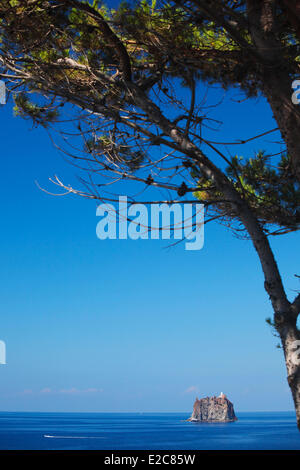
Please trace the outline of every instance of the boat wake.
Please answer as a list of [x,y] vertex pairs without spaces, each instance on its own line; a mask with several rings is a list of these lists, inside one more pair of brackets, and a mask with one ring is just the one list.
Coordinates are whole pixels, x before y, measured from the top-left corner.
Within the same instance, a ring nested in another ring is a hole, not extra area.
[[92,436],[70,436],[52,435],[43,435],[44,438],[64,439],[104,439],[104,437]]

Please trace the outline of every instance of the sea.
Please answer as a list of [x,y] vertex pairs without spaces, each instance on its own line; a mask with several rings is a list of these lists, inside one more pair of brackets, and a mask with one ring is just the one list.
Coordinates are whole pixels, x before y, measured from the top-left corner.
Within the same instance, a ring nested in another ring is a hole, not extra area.
[[188,417],[188,413],[74,413],[0,412],[0,450],[152,450],[300,450],[300,433],[297,429],[294,412],[251,412],[237,413],[238,421],[230,423],[194,423],[185,421]]

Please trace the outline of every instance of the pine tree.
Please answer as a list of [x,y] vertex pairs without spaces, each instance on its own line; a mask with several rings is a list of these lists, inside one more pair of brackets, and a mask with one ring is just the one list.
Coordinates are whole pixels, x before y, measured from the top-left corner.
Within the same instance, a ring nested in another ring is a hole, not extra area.
[[[69,112],[72,104],[72,118],[77,120],[76,144],[81,135],[83,148],[71,155],[77,166],[88,172],[88,178],[83,178],[84,189],[74,189],[56,178],[55,183],[69,191],[91,198],[108,199],[106,187],[114,181],[132,181],[152,190],[153,202],[158,200],[158,190],[167,190],[168,202],[201,200],[205,204],[207,214],[231,226],[235,232],[250,238],[257,252],[265,279],[265,286],[274,310],[273,325],[280,337],[285,356],[289,382],[300,428],[300,366],[293,360],[294,346],[300,337],[297,321],[300,311],[300,295],[289,302],[269,241],[269,236],[298,230],[300,221],[299,205],[300,195],[300,111],[291,101],[292,81],[299,76],[299,59],[300,13],[296,2],[265,0],[232,1],[208,0],[121,3],[117,9],[109,9],[101,1],[59,0],[2,0],[0,6],[0,74],[15,101],[15,113],[33,120],[35,125],[56,126],[64,133],[63,124],[64,108]],[[265,96],[272,110],[283,140],[284,148],[276,157],[265,150],[250,156],[227,158],[218,145],[204,137],[205,125],[209,120],[198,100],[197,88],[200,83],[221,85],[225,91],[237,87],[248,99],[260,95]]]

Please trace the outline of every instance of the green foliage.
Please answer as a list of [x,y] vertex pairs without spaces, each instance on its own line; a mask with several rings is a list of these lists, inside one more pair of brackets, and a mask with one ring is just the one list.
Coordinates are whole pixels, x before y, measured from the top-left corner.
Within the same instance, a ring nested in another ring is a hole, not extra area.
[[[230,164],[226,169],[226,173],[228,177],[233,183],[234,187],[248,203],[257,216],[260,221],[265,224],[277,225],[291,230],[299,228],[300,224],[300,189],[299,185],[292,176],[290,158],[286,155],[282,155],[276,167],[271,167],[268,162],[269,158],[263,151],[256,153],[255,157],[245,160],[241,157],[235,156],[231,159]],[[224,199],[223,195],[215,189],[211,181],[195,173],[191,175],[198,180],[199,190],[194,193],[195,197],[201,201],[218,200]]]
[[[110,9],[101,2],[95,0],[91,2],[82,2],[90,5],[106,20],[116,35],[122,39],[127,48],[132,66],[143,79],[151,76],[150,69],[144,68],[141,73],[141,66],[147,64],[155,70],[164,68],[165,76],[182,78],[182,85],[190,86],[188,64],[192,63],[194,78],[201,78],[210,82],[221,82],[225,87],[238,82],[255,93],[250,69],[245,70],[239,57],[240,49],[224,30],[211,21],[203,20],[194,22],[181,7],[167,3],[159,4],[154,0],[144,0],[134,3],[122,2],[117,9]],[[65,57],[70,58],[99,70],[114,74],[119,60],[114,50],[103,35],[94,18],[74,7],[67,8],[58,2],[44,0],[19,2],[4,0],[0,10],[5,11],[4,20],[6,31],[5,43],[8,47],[12,41],[14,49],[25,47],[33,57],[47,64]],[[31,65],[24,62],[25,69]],[[10,9],[4,6],[10,4]],[[58,80],[62,77],[58,74]]]
[[21,116],[25,118],[31,118],[35,124],[42,124],[45,128],[51,122],[56,121],[59,115],[57,110],[46,107],[39,106],[31,102],[27,96],[23,93],[14,96],[15,105],[14,108],[14,112],[16,116]]
[[[246,23],[237,32],[244,42],[244,48],[210,18],[199,15],[197,9],[180,7],[179,3],[148,1],[122,2],[117,9],[109,9],[102,1],[83,1],[76,6],[56,0],[3,0],[0,4],[0,18],[1,54],[18,59],[10,72],[13,76],[16,67],[20,71],[19,86],[20,91],[15,98],[15,113],[32,119],[37,124],[47,125],[57,119],[57,111],[51,100],[58,96],[64,101],[74,102],[83,109],[96,110],[100,115],[103,108],[111,110],[110,119],[114,112],[127,113],[134,121],[133,102],[123,86],[124,76],[118,43],[122,45],[131,68],[130,75],[143,92],[154,91],[158,100],[168,95],[165,91],[175,83],[192,88],[196,80],[200,79],[227,87],[238,85],[250,97],[262,91],[260,64],[250,57],[249,50],[253,46]],[[260,152],[252,158],[244,160],[236,156],[231,160],[226,172],[235,189],[248,203],[262,224],[273,225],[293,230],[299,226],[299,212],[300,200],[299,187],[292,176],[289,157],[284,155],[273,168],[266,153]],[[95,154],[104,154],[124,168],[134,171],[139,168],[146,157],[136,144],[139,138],[138,130],[135,134],[135,146],[131,147],[120,137],[113,142],[110,136],[102,134],[95,140],[87,141],[85,149]],[[199,188],[194,195],[201,201],[223,201],[224,196],[211,181],[205,178],[195,164],[188,168]],[[295,47],[295,57],[300,54],[295,36],[289,30],[286,34],[277,33],[288,60],[290,47]],[[29,93],[40,91],[49,105],[42,106],[31,101]],[[237,216],[228,204],[216,203],[215,207],[234,220]],[[244,15],[243,2],[224,2],[240,15]],[[80,9],[80,5],[88,6],[88,12]],[[191,118],[191,125],[197,121],[194,114]],[[12,78],[12,89],[16,85]],[[172,104],[178,104],[175,97]]]
[[[279,334],[277,333],[275,321],[269,317],[265,319],[266,323],[271,327],[272,335],[277,338],[280,338]],[[277,348],[275,349],[282,349],[282,347],[280,343],[277,343],[275,347]]]

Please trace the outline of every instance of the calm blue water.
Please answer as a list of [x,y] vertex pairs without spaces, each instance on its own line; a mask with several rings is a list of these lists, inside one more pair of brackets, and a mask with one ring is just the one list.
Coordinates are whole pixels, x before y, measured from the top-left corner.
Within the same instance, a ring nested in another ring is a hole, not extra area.
[[295,423],[295,417],[292,412],[270,413],[239,413],[237,422],[225,424],[206,424],[183,422],[189,415],[180,413],[147,413],[143,414],[125,413],[20,413],[1,412],[0,417],[0,449],[7,449],[52,450],[56,449],[71,450],[134,450],[138,449],[175,450],[193,450],[197,449],[214,450],[260,449],[265,450],[283,449],[288,450],[300,449],[300,435]]

